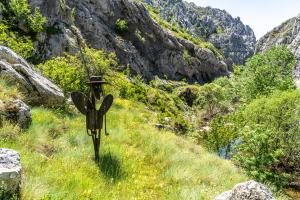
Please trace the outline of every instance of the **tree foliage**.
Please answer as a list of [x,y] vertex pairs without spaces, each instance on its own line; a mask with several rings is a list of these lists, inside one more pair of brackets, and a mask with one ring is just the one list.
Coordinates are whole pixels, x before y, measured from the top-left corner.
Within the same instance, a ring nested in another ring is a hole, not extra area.
[[[76,90],[86,91],[87,89],[86,83],[88,79],[87,76],[84,65],[81,60],[79,52],[75,55],[69,55],[67,54],[63,57],[59,57],[55,58],[37,66],[42,72],[45,76],[50,78],[64,90],[64,93],[68,93],[72,91],[78,91]],[[116,57],[115,53],[108,53],[101,50],[97,50],[86,48],[84,52],[87,63],[91,71],[92,75],[104,75],[106,71],[110,68],[116,67],[117,63]]]
[[237,154],[235,155],[235,159],[239,165],[246,169],[250,175],[261,181],[270,181],[279,185],[286,185],[295,172],[300,170],[300,107],[300,92],[296,90],[281,92],[277,92],[268,97],[263,97],[255,100],[246,107],[242,115],[244,121],[240,125],[239,137],[241,138],[242,144],[237,147]]
[[119,34],[122,34],[128,31],[128,22],[126,20],[122,19],[117,19],[116,24],[115,22],[116,30]]
[[212,84],[207,84],[201,87],[199,93],[198,92],[198,97],[197,104],[202,108],[206,110],[207,114],[211,117],[225,109],[226,109],[226,100],[224,91],[222,87],[214,83],[210,83]]
[[293,77],[293,70],[295,66],[296,62],[295,56],[293,54],[286,46],[278,46],[280,47],[275,47],[264,53],[255,55],[250,59],[248,61],[244,67],[238,80],[240,84],[242,92],[242,96],[248,101],[262,95],[267,95],[271,94],[275,90],[279,90],[283,91],[289,89],[295,88]]
[[0,45],[7,46],[26,59],[31,57],[34,51],[32,39],[35,35],[43,30],[46,22],[46,18],[42,16],[41,12],[38,8],[32,9],[27,0],[6,0],[0,3],[0,14],[1,12],[0,21]]
[[26,27],[29,28],[29,31],[36,33],[43,31],[44,25],[46,21],[46,18],[42,16],[41,12],[40,12],[39,8],[35,8],[33,12],[31,7],[28,3],[28,0],[10,0],[7,11],[8,11],[7,15],[8,17],[7,18],[8,22],[14,24],[16,27],[19,22],[24,22]]
[[0,23],[0,45],[2,45],[6,46],[10,48],[20,55],[25,58],[29,58],[32,54],[34,50],[33,46],[33,42],[31,41],[30,37],[24,36],[21,35],[16,32],[10,31],[7,25],[3,24]]

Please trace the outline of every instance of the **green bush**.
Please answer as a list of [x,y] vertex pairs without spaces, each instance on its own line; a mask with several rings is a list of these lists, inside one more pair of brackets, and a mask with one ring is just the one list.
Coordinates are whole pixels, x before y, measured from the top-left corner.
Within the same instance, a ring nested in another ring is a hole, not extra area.
[[133,99],[139,101],[143,103],[147,103],[147,96],[148,88],[146,84],[145,84],[140,76],[134,78],[134,83],[125,82],[121,87],[120,90],[120,97],[127,99]]
[[224,89],[220,86],[214,83],[210,83],[212,84],[207,84],[201,87],[199,92],[198,95],[197,103],[203,110],[204,108],[207,113],[207,115],[211,117],[226,110],[227,108],[227,104],[225,96]]
[[32,13],[30,5],[29,5],[27,0],[10,0],[9,7],[8,11],[10,12],[9,22],[11,23],[12,22],[16,25],[18,21],[22,21],[25,20],[26,25],[32,32],[37,33],[43,31],[44,25],[46,21],[46,18],[42,16],[41,11],[37,8],[35,8],[33,13]]
[[6,46],[10,48],[14,51],[20,55],[25,58],[27,58],[31,57],[34,50],[33,43],[30,38],[31,37],[22,36],[16,32],[10,31],[8,26],[2,23],[0,23],[0,45],[2,45]]
[[293,54],[287,47],[283,46],[278,46],[280,47],[275,47],[264,53],[256,55],[249,60],[247,62],[238,80],[242,90],[242,96],[244,96],[246,100],[250,100],[262,95],[267,95],[271,94],[275,90],[281,90],[281,91],[293,88],[295,88],[293,77],[293,72],[296,62],[295,56]]
[[[55,58],[37,66],[42,72],[45,76],[51,79],[63,89],[64,93],[68,93],[74,91],[80,90],[81,91],[85,91],[88,89],[86,84],[87,80],[87,74],[84,66],[81,60],[79,52],[75,55],[67,55],[64,57],[59,57]],[[84,52],[86,60],[90,69],[92,75],[99,75],[104,76],[110,68],[113,68],[117,66],[117,61],[115,53],[108,53],[104,51],[91,49],[86,48]]]
[[44,25],[46,22],[46,18],[42,16],[41,12],[38,8],[32,9],[29,4],[27,0],[8,0],[0,4],[1,19],[0,20],[0,45],[7,46],[26,59],[30,58],[33,54],[34,50],[32,39],[36,34],[44,30]]
[[116,24],[115,22],[116,30],[119,34],[122,34],[128,31],[128,22],[126,20],[122,19],[117,19]]
[[233,158],[239,166],[245,169],[248,174],[257,180],[264,182],[268,182],[273,183],[280,187],[286,186],[288,182],[294,178],[293,176],[295,172],[300,170],[300,159],[299,155],[300,147],[300,92],[295,90],[281,92],[279,91],[270,96],[258,98],[235,113],[220,117],[215,117],[210,124],[211,129],[206,136],[206,144],[211,150],[219,152],[222,150],[226,157],[233,153]]
[[239,116],[236,112],[235,114],[229,114],[224,116],[218,115],[211,120],[210,125],[210,129],[207,133],[206,131],[204,138],[206,147],[210,150],[216,152],[221,156],[221,152],[223,151],[223,156],[227,158],[231,156],[232,144],[236,141],[238,137],[239,120]]
[[[138,76],[133,79],[132,83],[124,82],[120,88],[120,97],[137,101],[142,102],[148,106],[152,110],[158,112],[158,119],[161,124],[167,125],[171,125],[178,132],[184,134],[188,132],[191,128],[190,124],[186,120],[183,116],[183,112],[184,108],[183,103],[181,99],[167,92],[157,89],[151,87],[144,83],[141,77]],[[171,120],[168,123],[165,119],[167,118]]]
[[300,170],[300,156],[299,158],[300,149],[300,92],[295,90],[282,92],[275,92],[272,96],[259,98],[248,105],[242,113],[242,117],[244,121],[240,126],[239,136],[243,142],[237,149],[237,153],[234,157],[238,164],[248,171],[247,172],[255,178],[261,181],[270,181],[280,186],[285,186],[293,175],[293,173]]

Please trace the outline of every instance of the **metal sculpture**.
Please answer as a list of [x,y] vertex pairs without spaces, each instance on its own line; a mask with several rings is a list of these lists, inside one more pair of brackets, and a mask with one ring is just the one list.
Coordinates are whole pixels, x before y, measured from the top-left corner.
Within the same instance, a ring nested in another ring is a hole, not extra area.
[[[101,76],[90,76],[90,71],[87,66],[86,61],[83,54],[79,40],[78,42],[81,58],[83,62],[87,75],[89,79],[88,84],[90,89],[87,95],[81,92],[72,92],[71,95],[72,100],[75,106],[80,112],[86,116],[86,124],[87,134],[92,137],[94,147],[95,157],[95,162],[99,162],[100,158],[100,154],[101,134],[103,126],[104,121],[105,135],[109,135],[106,128],[106,114],[110,108],[113,102],[113,97],[111,94],[105,95],[103,85],[108,84],[107,82],[103,80]],[[99,109],[97,109],[97,102],[102,102]]]

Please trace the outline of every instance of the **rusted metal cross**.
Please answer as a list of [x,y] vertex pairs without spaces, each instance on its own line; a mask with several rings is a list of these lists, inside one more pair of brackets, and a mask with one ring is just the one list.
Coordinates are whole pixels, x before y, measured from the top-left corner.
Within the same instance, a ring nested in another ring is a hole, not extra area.
[[[91,76],[89,82],[90,90],[88,96],[81,92],[75,92],[71,93],[72,100],[76,107],[80,112],[86,116],[86,124],[87,134],[92,137],[94,147],[95,157],[95,161],[98,162],[100,161],[100,154],[101,134],[103,126],[104,121],[105,134],[108,135],[106,128],[106,114],[110,108],[113,102],[113,97],[111,94],[107,95],[104,94],[103,85],[108,83],[103,81],[101,76]],[[101,102],[102,101],[101,105],[99,109],[97,109],[97,102]]]

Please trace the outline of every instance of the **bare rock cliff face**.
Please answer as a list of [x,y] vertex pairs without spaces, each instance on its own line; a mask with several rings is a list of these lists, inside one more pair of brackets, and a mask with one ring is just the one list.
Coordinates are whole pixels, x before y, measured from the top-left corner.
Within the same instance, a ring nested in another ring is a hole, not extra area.
[[148,4],[155,8],[159,11],[163,18],[171,23],[176,23],[193,35],[204,39],[210,42],[223,51],[228,63],[243,64],[246,60],[254,54],[256,39],[254,32],[249,26],[243,24],[239,17],[234,18],[224,10],[208,7],[201,7],[197,6],[193,3],[188,3],[182,0],[143,0]]
[[[98,49],[104,49],[110,51],[115,51],[120,61],[124,68],[129,65],[134,73],[142,75],[147,79],[150,80],[157,76],[177,80],[185,79],[191,82],[197,81],[201,83],[210,82],[216,77],[228,75],[228,67],[223,60],[217,56],[211,51],[205,48],[201,48],[186,40],[176,38],[170,33],[162,28],[155,22],[151,18],[148,12],[142,4],[129,0],[66,0],[64,5],[58,0],[30,0],[32,6],[36,6],[40,7],[42,12],[48,19],[47,26],[47,33],[39,36],[38,48],[43,54],[45,59],[59,55],[66,51],[71,53],[77,51],[75,35],[70,25],[74,24],[91,47]],[[120,35],[116,33],[116,22],[119,18],[128,21],[128,31]],[[189,59],[187,60],[183,53],[188,52]]]

